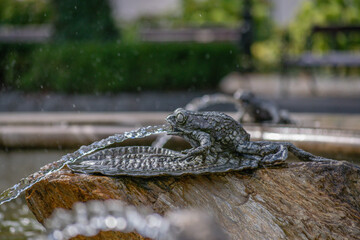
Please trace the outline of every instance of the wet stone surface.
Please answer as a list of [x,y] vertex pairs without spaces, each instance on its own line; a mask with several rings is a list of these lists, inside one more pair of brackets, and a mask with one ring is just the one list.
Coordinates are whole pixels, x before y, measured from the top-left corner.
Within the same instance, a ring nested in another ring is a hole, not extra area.
[[[27,190],[26,195],[27,204],[38,220],[42,222],[51,215],[54,209],[59,207],[69,209],[76,202],[80,201],[84,202],[95,199],[118,199],[130,205],[149,207],[160,214],[179,209],[195,208],[211,214],[232,239],[356,239],[360,234],[360,168],[348,162],[295,162],[275,168],[258,169],[254,171],[242,172],[234,172],[200,175],[187,175],[179,177],[157,177],[145,178],[96,176],[83,174],[75,174],[66,168],[51,174]],[[122,239],[142,239],[138,234],[121,234]],[[109,232],[114,238],[120,236],[115,233]],[[100,235],[91,239],[100,239]]]

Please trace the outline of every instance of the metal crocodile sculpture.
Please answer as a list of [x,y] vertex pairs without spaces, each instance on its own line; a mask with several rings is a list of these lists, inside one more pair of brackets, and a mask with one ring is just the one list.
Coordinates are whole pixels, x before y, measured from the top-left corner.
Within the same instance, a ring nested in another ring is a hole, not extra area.
[[222,172],[233,170],[255,169],[259,167],[276,165],[284,162],[288,156],[288,152],[292,153],[298,158],[303,161],[331,161],[333,160],[317,156],[296,147],[292,143],[284,142],[254,141],[250,141],[250,136],[245,130],[240,123],[224,113],[216,112],[196,112],[179,108],[169,115],[166,119],[171,128],[168,134],[182,137],[189,142],[192,148],[180,152],[163,148],[156,148],[148,146],[135,146],[111,148],[99,151],[93,154],[86,156],[68,164],[69,168],[76,172],[91,174],[100,174],[112,176],[119,176],[124,175],[146,177],[165,175],[201,174],[205,173]]

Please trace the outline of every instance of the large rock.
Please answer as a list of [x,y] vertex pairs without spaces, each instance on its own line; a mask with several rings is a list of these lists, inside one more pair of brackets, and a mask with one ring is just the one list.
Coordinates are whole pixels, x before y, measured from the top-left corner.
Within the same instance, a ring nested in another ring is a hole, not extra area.
[[[39,221],[43,224],[45,218],[49,217],[53,210],[60,207],[69,209],[76,201],[86,201],[94,199],[119,199],[129,204],[137,206],[148,206],[156,212],[163,214],[170,210],[188,208],[196,208],[213,214],[218,222],[232,239],[359,239],[360,233],[360,168],[346,162],[308,163],[296,162],[279,168],[258,169],[250,172],[233,172],[195,176],[140,178],[124,177],[114,178],[103,176],[93,176],[82,174],[74,174],[67,168],[51,174],[28,190],[26,194],[26,199],[29,207]],[[137,233],[125,234],[105,232],[107,239],[142,239]],[[103,237],[98,235],[94,240]]]

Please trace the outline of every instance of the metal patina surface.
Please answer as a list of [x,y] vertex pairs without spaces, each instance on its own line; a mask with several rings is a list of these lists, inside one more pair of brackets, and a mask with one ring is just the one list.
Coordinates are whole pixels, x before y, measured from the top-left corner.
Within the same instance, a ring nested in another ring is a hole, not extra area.
[[[240,122],[266,123],[275,124],[292,124],[295,122],[290,119],[288,112],[285,110],[280,109],[273,103],[256,97],[254,93],[247,91],[238,90],[231,96],[223,94],[219,94],[205,95],[199,98],[195,98],[186,105],[185,108],[187,110],[194,111],[198,111],[205,108],[209,107],[213,105],[224,104],[230,104],[234,106],[236,110],[235,119]],[[166,143],[172,136],[166,135],[161,135],[153,142],[152,147],[163,147]]]
[[332,160],[317,156],[296,147],[292,143],[284,142],[250,141],[250,136],[244,129],[241,124],[224,113],[216,112],[195,112],[179,108],[173,113],[166,118],[172,129],[167,132],[170,135],[176,135],[182,137],[189,142],[192,148],[180,152],[162,148],[138,146],[112,148],[99,151],[93,154],[86,156],[68,164],[71,169],[76,172],[92,174],[97,173],[113,176],[123,175],[147,177],[151,176],[168,175],[197,174],[235,170],[253,169],[265,166],[271,166],[283,163],[288,158],[288,152],[292,153],[298,158],[303,161],[330,161]]

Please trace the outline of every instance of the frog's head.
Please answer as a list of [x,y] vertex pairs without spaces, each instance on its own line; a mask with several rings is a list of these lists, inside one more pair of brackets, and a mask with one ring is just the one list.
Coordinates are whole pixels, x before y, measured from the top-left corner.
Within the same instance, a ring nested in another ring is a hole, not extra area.
[[249,91],[241,90],[239,90],[234,93],[234,98],[240,101],[241,103],[247,105],[245,104],[250,104],[254,99],[255,98],[255,94],[253,92]]
[[181,108],[179,108],[174,111],[174,112],[167,117],[166,120],[168,122],[172,128],[172,131],[168,134],[176,135],[180,135],[185,134],[191,131],[191,128],[190,130],[188,124],[187,126],[188,119],[192,112]]

